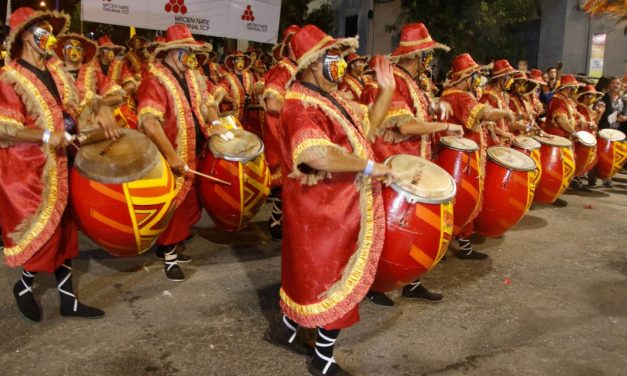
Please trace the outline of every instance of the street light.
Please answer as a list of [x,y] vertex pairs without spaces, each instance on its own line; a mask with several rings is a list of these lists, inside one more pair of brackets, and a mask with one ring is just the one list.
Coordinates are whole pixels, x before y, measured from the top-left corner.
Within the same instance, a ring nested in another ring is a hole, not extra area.
[[43,8],[46,8],[47,7],[46,2],[42,0],[41,2],[40,0],[39,6]]

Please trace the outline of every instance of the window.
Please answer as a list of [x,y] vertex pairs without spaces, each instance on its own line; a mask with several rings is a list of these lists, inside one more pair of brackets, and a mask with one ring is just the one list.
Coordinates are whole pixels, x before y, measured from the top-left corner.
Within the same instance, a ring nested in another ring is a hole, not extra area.
[[358,33],[358,15],[353,15],[355,16],[349,16],[345,18],[345,37],[353,37],[357,35]]

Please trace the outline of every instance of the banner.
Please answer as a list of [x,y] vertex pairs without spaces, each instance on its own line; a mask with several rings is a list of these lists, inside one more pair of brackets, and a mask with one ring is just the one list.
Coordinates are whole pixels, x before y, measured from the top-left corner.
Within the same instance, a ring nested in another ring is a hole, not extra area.
[[601,77],[603,74],[604,59],[606,40],[606,34],[597,34],[595,33],[592,38],[592,41],[590,55],[590,61],[588,75],[591,77]]
[[276,43],[279,24],[281,0],[81,0],[83,20],[108,24],[137,27],[156,30],[164,30],[174,23],[187,25],[192,33],[211,36],[246,40],[272,44]]

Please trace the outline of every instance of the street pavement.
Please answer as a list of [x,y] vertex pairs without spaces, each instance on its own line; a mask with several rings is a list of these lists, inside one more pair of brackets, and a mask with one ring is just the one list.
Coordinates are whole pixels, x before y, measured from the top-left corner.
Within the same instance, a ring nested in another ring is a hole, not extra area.
[[[477,249],[491,255],[487,261],[462,261],[451,255],[424,278],[424,286],[444,294],[444,300],[437,304],[407,300],[397,292],[391,294],[397,304],[391,309],[381,309],[368,302],[361,302],[361,323],[340,333],[335,356],[338,362],[355,375],[443,376],[456,375],[534,376],[561,375],[572,376],[627,375],[627,175],[618,175],[612,189],[600,187],[585,191],[568,190],[557,205],[535,205],[521,222],[501,239],[474,238]],[[193,257],[192,263],[182,265],[188,280],[174,283],[164,278],[163,263],[150,252],[131,258],[117,258],[107,254],[82,236],[80,256],[74,261],[74,279],[83,302],[103,309],[108,313],[101,321],[60,318],[58,297],[53,275],[37,275],[34,292],[43,310],[43,322],[34,325],[20,318],[11,292],[21,270],[0,267],[0,375],[170,375],[307,375],[306,358],[295,355],[262,340],[267,325],[280,317],[278,294],[280,282],[280,242],[270,239],[265,226],[271,206],[267,205],[248,228],[236,235],[216,230],[206,215],[195,229],[196,235],[187,245],[185,252]]]

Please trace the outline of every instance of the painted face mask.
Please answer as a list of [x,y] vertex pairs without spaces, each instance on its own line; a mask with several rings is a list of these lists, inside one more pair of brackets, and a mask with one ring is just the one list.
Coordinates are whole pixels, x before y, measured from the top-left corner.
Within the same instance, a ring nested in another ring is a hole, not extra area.
[[196,70],[199,66],[198,61],[194,52],[190,49],[184,48],[178,49],[178,59],[180,63],[184,66],[189,69]]
[[115,56],[115,54],[113,50],[112,49],[108,49],[104,48],[106,49],[101,49],[101,55],[103,56],[106,63],[109,63],[114,60]]
[[422,56],[422,64],[425,69],[429,69],[432,61],[433,59],[433,52],[430,51],[425,53]]
[[482,77],[480,74],[476,73],[474,74],[472,74],[470,78],[471,80],[471,87],[472,89],[476,89],[480,87],[482,83]]
[[74,63],[78,63],[82,62],[83,56],[83,47],[81,42],[77,40],[71,39],[66,42],[63,49],[63,52],[65,60]]
[[430,89],[430,80],[427,74],[425,73],[420,73],[418,76],[418,82],[422,90],[429,91]]
[[57,40],[52,33],[52,28],[49,23],[46,23],[35,26],[32,31],[35,44],[47,55],[51,57],[54,53],[54,48],[57,42]]
[[324,57],[323,66],[323,74],[325,78],[329,81],[337,84],[341,83],[346,72],[347,65],[344,59],[340,55],[327,52]]
[[513,88],[516,94],[520,96],[524,94],[525,94],[527,88],[525,82],[518,80],[520,81],[515,82],[513,86]]
[[503,89],[505,90],[509,90],[514,82],[514,81],[513,77],[509,76],[506,76],[502,82],[503,82]]
[[236,58],[234,64],[235,68],[239,71],[240,71],[244,70],[245,64],[245,63],[244,59],[240,57],[241,58]]

